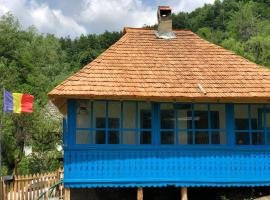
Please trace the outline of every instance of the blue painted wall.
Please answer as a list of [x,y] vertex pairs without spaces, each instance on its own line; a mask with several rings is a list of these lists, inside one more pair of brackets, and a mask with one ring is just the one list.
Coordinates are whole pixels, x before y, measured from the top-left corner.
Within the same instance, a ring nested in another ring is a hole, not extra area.
[[[152,130],[156,136],[153,139],[153,145],[76,145],[75,138],[76,131],[75,104],[75,100],[69,100],[68,105],[68,117],[66,125],[67,129],[64,133],[65,142],[64,153],[64,182],[66,187],[131,187],[164,186],[170,185],[179,186],[266,186],[270,185],[270,149],[269,145],[253,145],[238,146],[234,144],[234,108],[233,104],[226,105],[226,121],[227,145],[158,145],[158,138],[159,124],[153,124]],[[158,112],[159,103],[153,103],[154,118],[158,116],[155,112]]]

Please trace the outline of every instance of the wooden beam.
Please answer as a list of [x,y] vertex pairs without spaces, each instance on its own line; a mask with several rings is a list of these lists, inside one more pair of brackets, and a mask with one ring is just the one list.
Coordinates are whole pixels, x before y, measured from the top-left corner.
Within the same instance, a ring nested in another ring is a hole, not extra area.
[[64,200],[70,200],[70,188],[64,188]]
[[181,200],[188,200],[187,193],[187,187],[181,187]]
[[137,188],[137,200],[143,200],[143,188]]

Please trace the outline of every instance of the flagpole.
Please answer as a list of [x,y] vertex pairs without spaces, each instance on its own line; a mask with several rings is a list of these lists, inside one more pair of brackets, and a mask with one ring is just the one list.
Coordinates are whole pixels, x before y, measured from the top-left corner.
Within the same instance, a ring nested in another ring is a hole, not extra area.
[[1,146],[2,142],[2,138],[3,128],[4,112],[4,102],[5,94],[4,96],[5,89],[3,85],[2,88],[2,95],[3,93],[2,101],[3,99],[2,104],[3,108],[2,106],[2,112],[0,124],[0,176],[2,176],[2,144]]
[[4,113],[5,113],[4,110],[4,102],[5,94],[4,96],[5,90],[4,86],[2,86],[2,95],[3,93],[2,101],[3,99],[2,104],[3,108],[2,106],[2,112],[0,124],[0,176],[2,176],[2,144],[1,146],[2,142],[2,137],[3,129]]

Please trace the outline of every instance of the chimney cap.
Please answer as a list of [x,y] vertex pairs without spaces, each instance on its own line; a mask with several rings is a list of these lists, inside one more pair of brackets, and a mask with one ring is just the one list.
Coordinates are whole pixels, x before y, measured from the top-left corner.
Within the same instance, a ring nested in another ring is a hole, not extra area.
[[171,10],[170,6],[158,6],[158,10],[166,10],[171,11],[172,9]]

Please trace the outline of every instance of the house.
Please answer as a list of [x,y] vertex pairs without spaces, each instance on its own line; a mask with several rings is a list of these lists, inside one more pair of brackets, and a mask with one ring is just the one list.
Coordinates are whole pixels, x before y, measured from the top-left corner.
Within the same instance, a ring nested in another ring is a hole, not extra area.
[[49,97],[65,116],[64,141],[64,183],[66,188],[127,187],[160,187],[171,186],[182,187],[184,192],[186,187],[214,186],[218,187],[241,186],[270,186],[270,70],[266,68],[253,63],[227,50],[206,41],[190,31],[184,30],[172,30],[171,9],[163,6],[158,8],[158,29],[154,30],[139,28],[125,28],[122,38],[92,62],[62,83],[49,93]]

